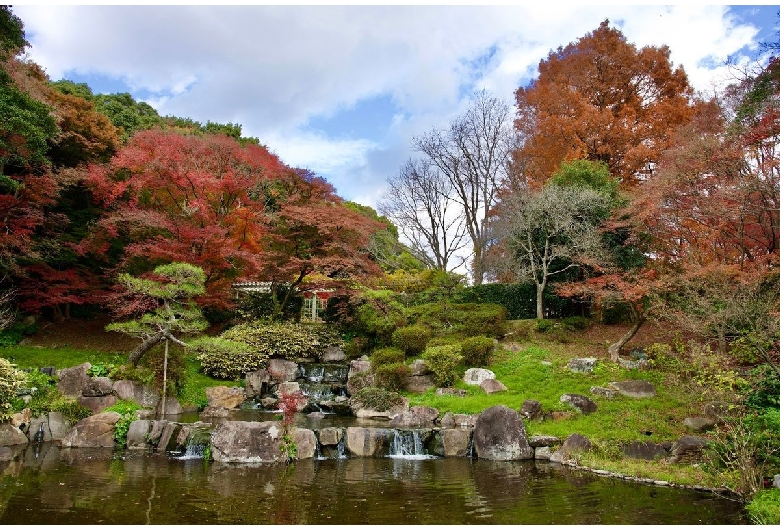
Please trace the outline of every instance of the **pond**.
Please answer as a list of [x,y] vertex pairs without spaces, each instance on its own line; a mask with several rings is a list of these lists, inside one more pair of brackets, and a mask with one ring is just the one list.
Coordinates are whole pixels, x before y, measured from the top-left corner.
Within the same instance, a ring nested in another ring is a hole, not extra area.
[[631,483],[541,461],[499,462],[467,458],[352,458],[300,460],[293,464],[229,465],[195,459],[177,459],[163,454],[87,449],[64,449],[52,444],[32,445],[11,461],[0,462],[0,525],[17,524],[573,524],[744,524],[749,522],[740,504],[708,493]]

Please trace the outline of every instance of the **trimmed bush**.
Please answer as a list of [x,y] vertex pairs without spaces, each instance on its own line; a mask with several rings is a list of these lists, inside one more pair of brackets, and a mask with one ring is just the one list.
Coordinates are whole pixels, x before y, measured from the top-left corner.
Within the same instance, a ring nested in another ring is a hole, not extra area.
[[502,306],[494,304],[470,304],[466,305],[459,305],[455,310],[459,324],[455,329],[467,337],[483,335],[498,338],[503,337],[506,333],[507,329],[506,324],[506,309]]
[[192,344],[197,352],[196,359],[201,363],[204,373],[216,378],[230,380],[238,379],[248,372],[259,370],[265,366],[269,356],[267,351],[251,350],[249,346],[245,343],[217,337],[203,337]]
[[395,330],[392,336],[392,341],[393,345],[401,349],[408,356],[416,356],[423,352],[431,337],[431,331],[428,327],[420,325],[412,325],[399,328]]
[[353,408],[357,407],[380,411],[386,411],[395,406],[403,403],[403,398],[400,394],[375,387],[366,387],[355,393],[350,400],[350,404]]
[[16,398],[17,391],[23,388],[27,380],[25,373],[13,367],[9,361],[0,357],[0,422],[10,419],[13,412],[13,403]]
[[397,348],[389,347],[385,348],[381,348],[374,351],[371,356],[372,369],[380,366],[398,363],[403,363],[405,360],[405,356],[403,351]]
[[374,368],[375,382],[375,386],[394,392],[399,392],[403,390],[410,373],[409,367],[400,362],[377,366]]
[[494,350],[494,339],[484,336],[477,336],[465,339],[461,344],[461,354],[466,365],[470,367],[484,367],[489,365],[492,354]]
[[573,331],[577,330],[579,331],[587,329],[591,325],[591,320],[585,317],[579,316],[569,316],[561,319],[561,323],[565,329],[569,331]]
[[422,358],[426,363],[433,373],[434,382],[438,385],[444,387],[452,385],[458,377],[456,369],[462,359],[458,346],[434,346],[426,349],[422,356]]
[[555,326],[555,322],[551,320],[545,319],[540,319],[536,321],[536,331],[542,333],[546,333],[552,330]]

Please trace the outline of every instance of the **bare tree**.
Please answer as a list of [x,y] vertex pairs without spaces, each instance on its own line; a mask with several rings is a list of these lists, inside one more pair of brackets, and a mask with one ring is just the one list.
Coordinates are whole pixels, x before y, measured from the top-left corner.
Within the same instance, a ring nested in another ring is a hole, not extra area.
[[485,255],[490,240],[487,226],[491,208],[495,205],[498,192],[506,179],[508,163],[515,137],[512,107],[507,103],[483,91],[478,93],[471,106],[464,115],[452,121],[446,130],[433,130],[424,136],[412,138],[413,147],[446,177],[451,187],[447,197],[457,203],[473,248],[472,259],[472,278],[475,285],[482,284],[485,273]]
[[[447,272],[453,270],[452,260],[464,245],[466,235],[464,221],[457,203],[453,199],[453,192],[451,183],[438,169],[427,161],[417,160],[409,160],[396,177],[388,179],[388,188],[378,206],[379,211],[393,221],[398,227],[401,233],[409,242],[416,255],[424,257],[427,266]],[[459,262],[455,267],[463,264]]]
[[537,319],[544,319],[543,293],[551,277],[561,274],[570,269],[588,264],[603,266],[609,263],[609,255],[603,243],[599,226],[605,212],[609,210],[609,198],[595,190],[583,187],[566,187],[553,185],[536,192],[510,194],[501,205],[502,215],[494,219],[493,234],[500,243],[501,252],[496,254],[490,262],[494,264],[497,275],[535,283],[537,294]]

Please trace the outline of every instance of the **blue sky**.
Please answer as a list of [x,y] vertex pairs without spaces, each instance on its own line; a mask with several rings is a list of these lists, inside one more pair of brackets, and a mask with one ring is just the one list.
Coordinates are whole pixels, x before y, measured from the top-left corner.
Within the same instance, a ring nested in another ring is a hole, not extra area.
[[636,46],[668,44],[673,62],[684,67],[696,89],[709,94],[729,79],[726,58],[743,65],[756,58],[759,40],[777,41],[777,5],[628,5],[596,6],[562,3],[475,7],[471,6],[296,6],[82,5],[78,6],[14,4],[13,11],[23,20],[30,45],[29,57],[43,66],[54,81],[62,78],[88,83],[95,92],[130,92],[135,98],[152,104],[159,112],[198,120],[241,123],[245,135],[256,136],[289,165],[309,168],[330,181],[342,197],[375,207],[388,177],[396,174],[407,159],[416,155],[410,148],[412,137],[443,125],[466,108],[472,93],[483,88],[511,102],[514,90],[534,78],[538,63],[552,49],[576,40],[608,18]]

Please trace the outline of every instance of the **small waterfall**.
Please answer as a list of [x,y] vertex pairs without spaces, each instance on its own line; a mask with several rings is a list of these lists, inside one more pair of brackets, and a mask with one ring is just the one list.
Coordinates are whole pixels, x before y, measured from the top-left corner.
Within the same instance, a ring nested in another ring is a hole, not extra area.
[[173,458],[180,460],[203,460],[206,449],[209,445],[210,441],[210,432],[202,429],[191,429],[186,439],[183,451]]
[[393,439],[389,456],[391,458],[413,460],[419,460],[437,458],[436,456],[427,454],[425,448],[423,439],[420,430],[403,430],[393,429]]

